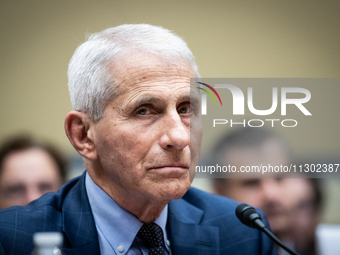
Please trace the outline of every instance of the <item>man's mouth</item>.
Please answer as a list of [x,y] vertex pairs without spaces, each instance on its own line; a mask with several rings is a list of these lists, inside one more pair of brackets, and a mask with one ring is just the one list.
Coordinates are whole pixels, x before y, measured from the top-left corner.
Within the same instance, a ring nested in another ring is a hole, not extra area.
[[189,169],[189,165],[187,164],[176,163],[173,163],[169,164],[165,164],[153,166],[147,169],[160,169],[167,168],[171,169],[172,168],[176,168]]
[[172,164],[166,164],[156,165],[148,168],[148,171],[157,172],[167,175],[167,177],[178,177],[183,174],[189,171],[189,167],[190,168],[188,164],[174,163],[170,163]]

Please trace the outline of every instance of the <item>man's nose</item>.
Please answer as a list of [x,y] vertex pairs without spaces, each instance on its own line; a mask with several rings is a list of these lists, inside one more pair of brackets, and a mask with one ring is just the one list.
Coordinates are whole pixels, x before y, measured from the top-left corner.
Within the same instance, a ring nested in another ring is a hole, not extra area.
[[161,129],[162,134],[160,143],[161,147],[165,149],[174,148],[178,150],[181,150],[188,146],[190,142],[190,120],[185,120],[189,122],[188,123],[184,122],[181,117],[177,112],[165,115],[163,120],[162,121],[162,125]]
[[275,179],[269,178],[268,178],[263,186],[263,192],[266,200],[269,201],[275,201],[280,200],[282,195],[283,195],[281,192],[280,185]]
[[38,188],[30,187],[32,188],[28,188],[26,196],[26,204],[27,204],[43,195],[44,194],[37,189]]

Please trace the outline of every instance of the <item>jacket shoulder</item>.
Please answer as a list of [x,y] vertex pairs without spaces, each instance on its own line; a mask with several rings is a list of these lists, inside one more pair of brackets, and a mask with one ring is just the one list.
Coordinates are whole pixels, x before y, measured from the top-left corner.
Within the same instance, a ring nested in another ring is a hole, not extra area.
[[183,198],[184,200],[193,205],[201,209],[206,213],[210,214],[211,213],[220,213],[222,210],[224,213],[229,212],[233,214],[234,214],[236,208],[239,204],[239,203],[229,198],[209,193],[198,189],[193,187],[191,187],[188,191]]
[[[182,199],[186,201],[185,202],[203,211],[200,223],[202,225],[206,225],[218,227],[219,231],[220,245],[221,254],[237,250],[243,254],[276,254],[276,252],[273,248],[273,243],[266,235],[256,229],[251,228],[242,224],[236,216],[235,211],[236,208],[240,203],[225,197],[216,195],[191,187]],[[265,224],[269,227],[268,222],[261,210],[257,209],[258,212],[261,216]]]

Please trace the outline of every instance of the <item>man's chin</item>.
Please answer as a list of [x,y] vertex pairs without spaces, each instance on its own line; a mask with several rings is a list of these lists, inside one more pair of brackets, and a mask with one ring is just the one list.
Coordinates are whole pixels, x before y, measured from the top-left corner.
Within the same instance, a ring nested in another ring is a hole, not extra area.
[[288,223],[287,225],[287,220],[284,219],[284,217],[269,217],[267,218],[270,225],[271,229],[274,233],[281,234],[281,233],[286,231],[286,230],[289,225]]
[[159,200],[167,200],[169,201],[173,199],[178,199],[182,198],[190,187],[191,183],[189,180],[185,183],[177,183],[179,182],[172,183],[168,183],[159,189],[159,190],[156,195],[159,197]]

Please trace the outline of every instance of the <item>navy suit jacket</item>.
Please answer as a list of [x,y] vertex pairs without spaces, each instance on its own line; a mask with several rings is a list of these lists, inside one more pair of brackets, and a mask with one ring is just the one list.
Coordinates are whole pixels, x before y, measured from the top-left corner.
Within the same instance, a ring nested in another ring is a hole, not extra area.
[[[63,233],[64,238],[63,255],[96,255],[100,253],[97,231],[85,189],[85,174],[66,183],[57,193],[49,193],[25,206],[17,206],[6,209],[0,211],[0,255],[29,255],[33,249],[32,237],[35,232],[48,231],[57,231]],[[184,197],[178,200],[172,200],[169,205],[167,228],[173,254],[197,254],[260,255],[274,255],[273,243],[256,229],[252,229],[241,224],[235,215],[235,209],[238,204],[230,199],[210,194],[191,187]]]

